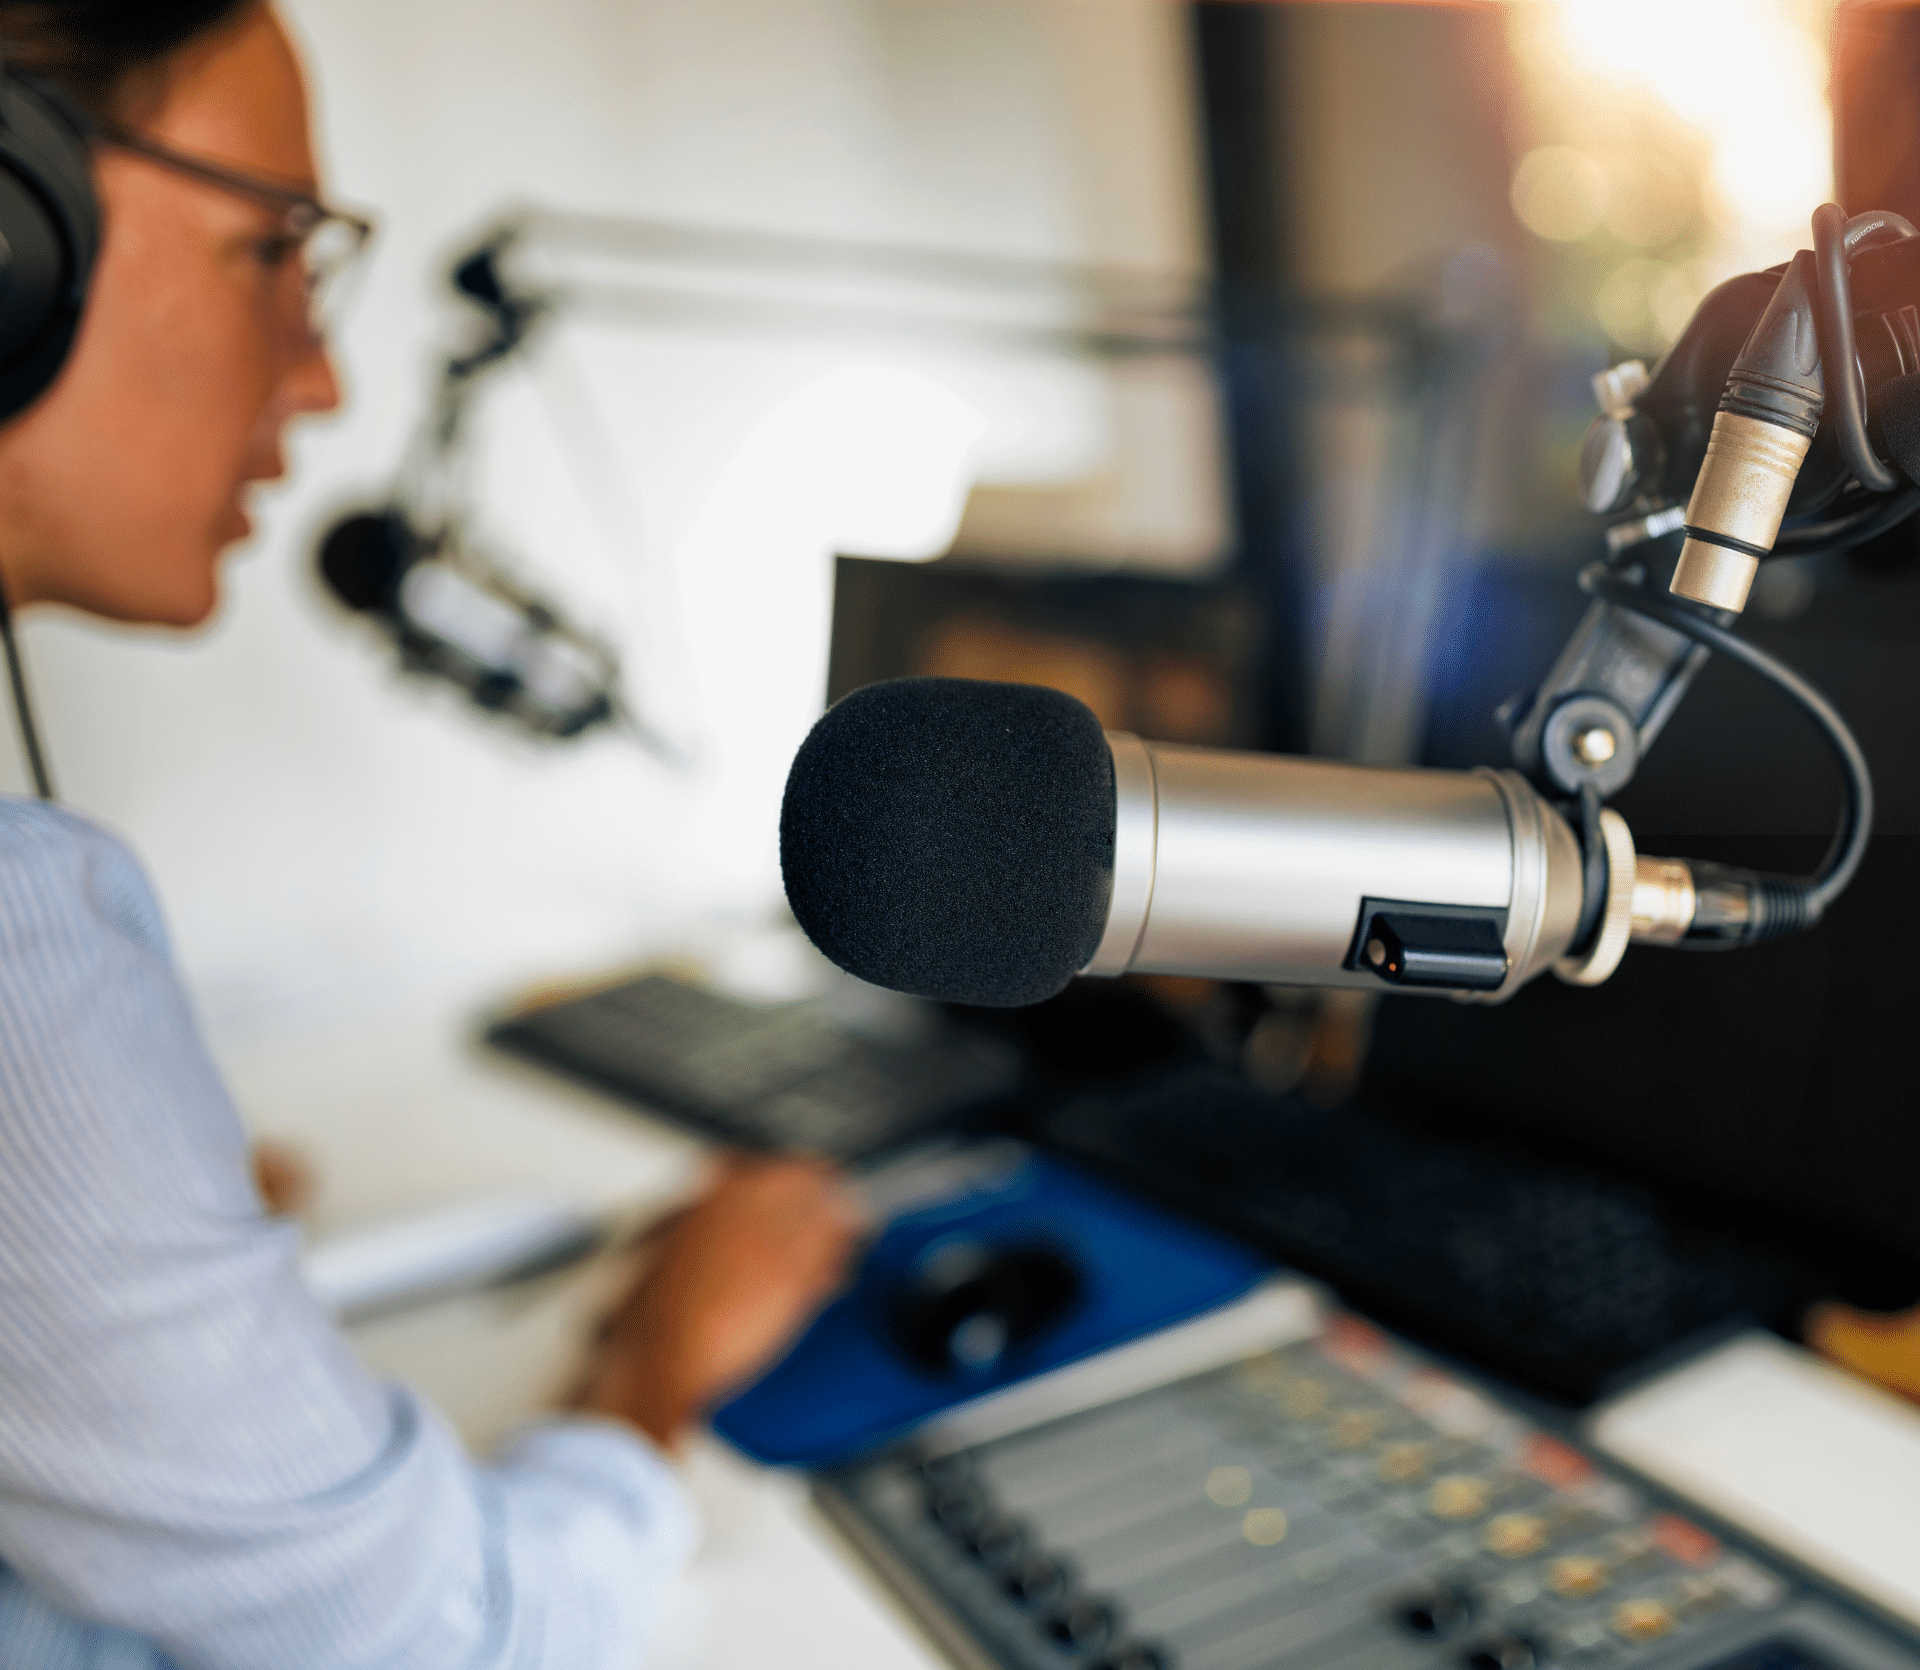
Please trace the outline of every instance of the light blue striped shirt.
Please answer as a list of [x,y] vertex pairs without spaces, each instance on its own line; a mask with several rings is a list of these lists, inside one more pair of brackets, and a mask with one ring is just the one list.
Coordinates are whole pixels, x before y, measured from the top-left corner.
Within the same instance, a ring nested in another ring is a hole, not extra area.
[[673,1473],[639,1436],[609,1423],[558,1420],[529,1427],[490,1465],[475,1464],[430,1406],[367,1373],[303,1286],[294,1229],[263,1218],[252,1186],[243,1131],[201,1041],[172,962],[157,904],[137,864],[121,843],[69,812],[0,796],[0,1665],[50,1670],[210,1670],[498,1667],[634,1670],[659,1600],[691,1541],[691,1520]]

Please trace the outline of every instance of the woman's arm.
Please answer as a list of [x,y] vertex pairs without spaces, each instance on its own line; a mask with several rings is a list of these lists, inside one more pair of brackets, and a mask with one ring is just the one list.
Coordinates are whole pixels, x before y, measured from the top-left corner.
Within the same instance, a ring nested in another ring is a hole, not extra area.
[[[139,1634],[181,1667],[515,1666],[632,1667],[692,1532],[672,1471],[628,1421],[566,1417],[529,1429],[491,1466],[475,1465],[442,1422],[412,1394],[375,1383],[306,1291],[293,1230],[260,1214],[241,1129],[194,1029],[144,880],[118,843],[65,814],[0,801],[0,1562],[73,1617]],[[602,1410],[671,1430],[713,1389],[711,1363],[658,1406],[594,1399]],[[650,1336],[697,1348],[701,1320],[662,1297],[675,1237],[629,1313],[680,1314]],[[621,1323],[602,1362],[639,1363],[649,1331]],[[686,1223],[739,1229],[734,1207]],[[0,1604],[0,1662],[9,1662],[6,1606]]]

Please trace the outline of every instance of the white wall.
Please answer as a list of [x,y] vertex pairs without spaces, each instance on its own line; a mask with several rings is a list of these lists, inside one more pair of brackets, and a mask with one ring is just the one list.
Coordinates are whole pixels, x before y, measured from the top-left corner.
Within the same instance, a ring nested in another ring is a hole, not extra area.
[[514,199],[693,221],[1165,267],[1194,265],[1198,243],[1181,16],[1157,0],[554,0],[293,0],[289,12],[310,53],[333,192],[380,214],[378,250],[339,343],[351,409],[298,434],[292,483],[265,498],[254,547],[232,558],[221,616],[192,640],[43,617],[25,631],[51,750],[68,800],[129,834],[153,869],[208,1022],[220,1033],[420,994],[480,1003],[531,977],[585,972],[772,912],[778,905],[775,816],[787,759],[819,707],[824,677],[831,549],[879,517],[922,524],[903,550],[958,513],[969,404],[992,433],[973,451],[1017,478],[1023,452],[1098,453],[1099,413],[1021,432],[1018,389],[919,414],[934,453],[921,472],[879,472],[867,505],[858,464],[874,433],[835,380],[876,360],[856,349],[569,328],[488,402],[477,482],[483,518],[503,554],[622,642],[643,696],[702,743],[699,768],[676,774],[612,736],[555,749],[521,742],[414,684],[323,601],[309,575],[311,538],[331,507],[380,491],[410,430],[453,316],[438,288],[459,237]]

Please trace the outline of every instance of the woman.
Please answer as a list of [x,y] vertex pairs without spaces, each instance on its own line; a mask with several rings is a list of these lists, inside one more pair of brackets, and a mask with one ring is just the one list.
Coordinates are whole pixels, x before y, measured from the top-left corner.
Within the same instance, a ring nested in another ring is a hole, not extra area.
[[[687,1513],[661,1453],[709,1403],[769,1360],[838,1279],[855,1226],[826,1172],[802,1165],[735,1166],[673,1230],[598,1346],[573,1410],[532,1426],[489,1466],[472,1463],[429,1407],[367,1375],[303,1289],[292,1230],[261,1215],[240,1128],[193,1026],[150,891],[129,853],[96,826],[44,803],[0,799],[0,1664],[29,1666],[631,1666],[688,1536]],[[0,432],[0,581],[15,606],[54,601],[118,620],[191,627],[215,607],[219,553],[247,533],[246,490],[282,473],[281,434],[292,418],[337,404],[337,379],[310,320],[307,261],[315,180],[301,74],[281,24],[260,0],[0,0],[0,48],[10,69],[61,85],[120,139],[94,149],[104,239],[75,350],[50,392]]]

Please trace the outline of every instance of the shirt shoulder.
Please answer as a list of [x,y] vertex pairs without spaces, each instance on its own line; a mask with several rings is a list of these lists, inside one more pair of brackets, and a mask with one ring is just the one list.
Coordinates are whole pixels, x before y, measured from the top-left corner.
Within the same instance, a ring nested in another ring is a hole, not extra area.
[[95,1236],[110,1217],[119,1221],[118,1241],[131,1246],[200,1217],[231,1219],[256,1213],[241,1127],[201,1039],[190,1001],[175,971],[157,901],[138,862],[121,840],[75,813],[40,803],[0,797],[0,1205],[10,1226],[61,1242]]
[[146,955],[171,963],[171,951],[158,901],[139,861],[120,838],[66,807],[0,795],[0,958],[54,953],[91,934],[108,933]]

